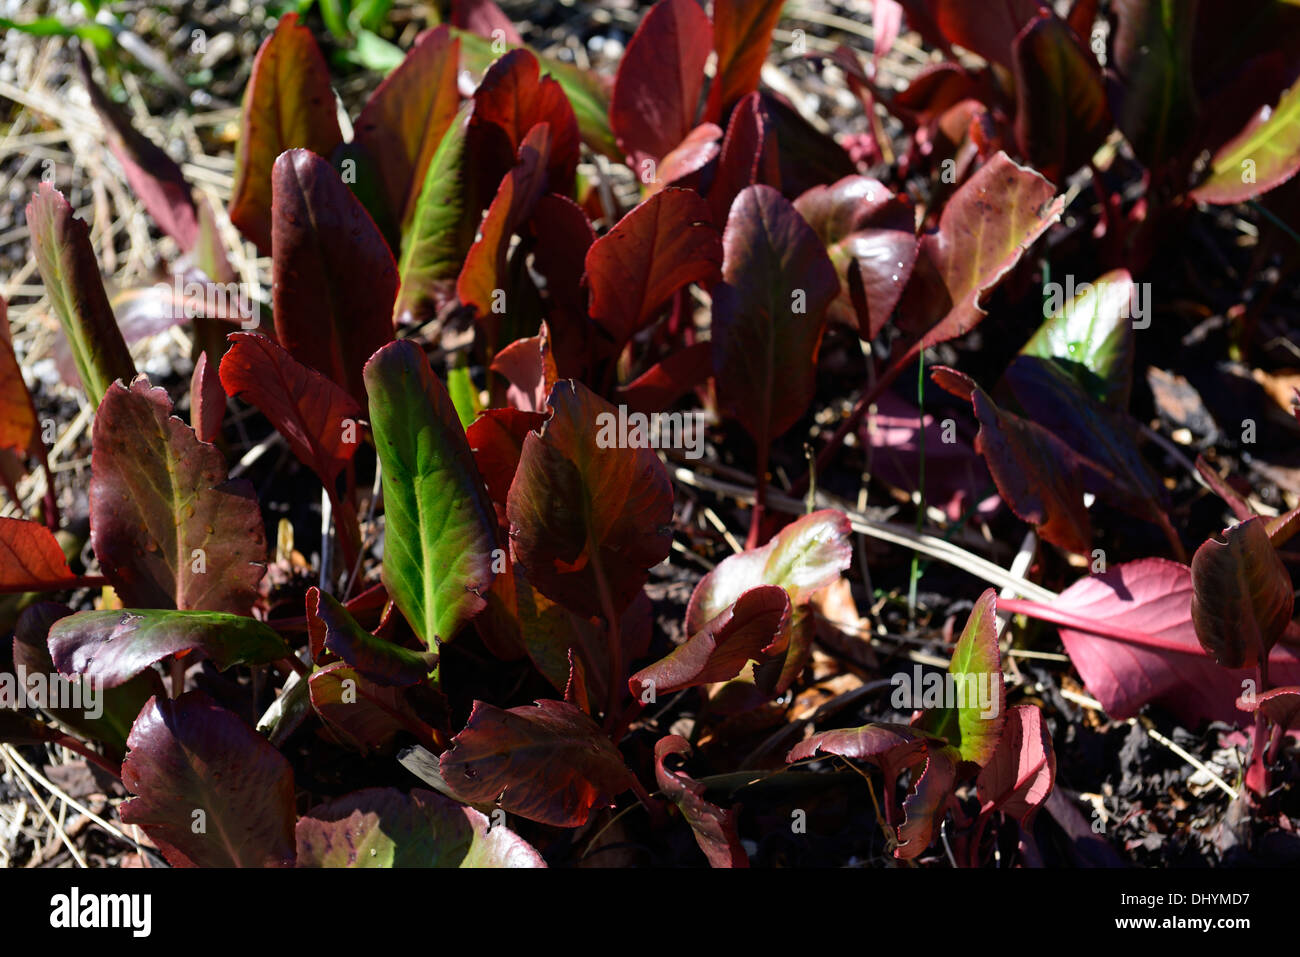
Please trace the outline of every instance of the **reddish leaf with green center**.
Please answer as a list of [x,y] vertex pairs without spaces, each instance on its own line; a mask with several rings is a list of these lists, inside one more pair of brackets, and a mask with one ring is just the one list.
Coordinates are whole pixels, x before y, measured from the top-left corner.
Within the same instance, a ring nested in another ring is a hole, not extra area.
[[743,425],[761,450],[799,421],[814,396],[816,359],[829,306],[841,289],[833,266],[817,236],[789,202],[771,187],[756,185],[742,190],[732,207],[724,235],[723,283],[715,287],[713,303],[713,358],[719,407]]
[[1192,192],[1192,197],[1201,201],[1223,205],[1247,201],[1290,180],[1300,169],[1300,80],[1283,93],[1278,102],[1262,107],[1240,133],[1216,152],[1213,158],[1209,177]]
[[362,368],[367,358],[393,338],[392,313],[398,285],[397,269],[388,246],[369,215],[328,162],[308,150],[293,149],[276,158],[271,178],[273,190],[273,303],[276,331],[280,344],[300,362],[326,375],[364,405]]
[[288,13],[278,21],[275,33],[263,43],[256,56],[244,96],[230,212],[231,221],[267,256],[273,252],[273,201],[272,172],[279,156],[288,149],[302,148],[327,157],[342,141],[328,67],[310,31],[299,23],[296,13]]
[[617,434],[617,410],[579,382],[564,379],[553,388],[548,403],[554,413],[540,432],[527,435],[507,503],[515,559],[526,569],[528,580],[547,597],[587,616],[605,616],[624,610],[645,584],[649,569],[668,556],[674,493],[661,461],[650,447],[630,447]]
[[594,242],[586,254],[586,272],[591,291],[590,314],[620,347],[647,325],[677,291],[694,281],[708,288],[717,280],[723,260],[722,240],[711,222],[708,205],[692,190],[670,188],[660,191],[634,209],[605,235]]
[[228,480],[224,456],[213,446],[199,441],[188,426],[172,414],[172,404],[165,391],[139,376],[128,389],[119,383],[110,387],[94,421],[90,496],[91,543],[104,571],[126,605],[144,608],[173,608],[247,614],[257,596],[257,586],[264,573],[266,549],[262,516],[249,482]]
[[695,0],[662,0],[648,10],[620,59],[610,103],[610,125],[630,165],[639,174],[646,159],[657,163],[679,146],[693,130],[705,79],[704,67],[712,47],[713,33],[709,19]]
[[1267,658],[1271,649],[1291,621],[1294,605],[1294,592],[1288,572],[1270,541],[1262,518],[1256,517],[1224,530],[1224,543],[1211,537],[1196,551],[1191,564],[1193,591],[1190,614],[1202,648],[1220,664],[1229,668],[1254,667],[1261,658]]
[[619,752],[586,713],[564,702],[541,699],[534,705],[504,710],[476,700],[465,729],[453,739],[452,747],[441,755],[440,768],[444,779],[457,797],[469,803],[494,804],[530,820],[559,827],[579,827],[586,823],[593,808],[610,806],[614,797],[636,784]]
[[[120,814],[124,824],[140,826],[174,867],[247,867],[292,866],[294,859],[294,778],[289,762],[259,734],[198,690],[173,699],[152,698],[134,724],[128,740],[130,751],[122,767],[122,783],[136,796],[121,805]],[[201,812],[204,828],[196,828]]]

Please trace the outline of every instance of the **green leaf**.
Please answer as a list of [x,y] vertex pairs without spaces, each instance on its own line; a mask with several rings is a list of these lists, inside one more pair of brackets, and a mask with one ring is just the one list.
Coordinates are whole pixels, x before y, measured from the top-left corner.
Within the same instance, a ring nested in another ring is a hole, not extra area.
[[946,738],[963,759],[984,767],[996,749],[1005,719],[1005,694],[995,623],[996,593],[990,588],[978,600],[954,649],[947,673],[955,680],[948,682],[945,689],[956,690],[956,700],[940,709],[927,711],[922,720],[922,729]]
[[370,401],[375,443],[382,468],[385,515],[385,540],[382,577],[388,591],[419,637],[434,650],[484,607],[484,597],[495,577],[493,553],[499,546],[494,511],[448,392],[433,373],[421,347],[407,339],[384,346],[366,363],[364,378]]
[[83,387],[91,403],[97,407],[111,384],[118,379],[129,383],[135,376],[135,367],[109,303],[90,242],[88,224],[78,218],[62,194],[43,181],[25,210],[36,261],[52,307],[59,319],[69,343]]
[[1191,193],[1194,199],[1221,205],[1233,204],[1253,198],[1291,179],[1300,168],[1300,80],[1282,94],[1277,106],[1261,108],[1238,136],[1226,144],[1214,155],[1210,177]]
[[[1116,408],[1127,409],[1131,389],[1135,348],[1131,308],[1139,289],[1126,269],[1117,269],[1105,274],[1091,284],[1081,284],[1069,300],[1052,293],[1043,309],[1051,315],[1022,349],[1020,354],[1055,360],[1093,397]],[[1067,294],[1074,289],[1072,282],[1063,292]]]
[[458,365],[448,370],[448,388],[460,422],[463,428],[467,429],[475,420],[481,408],[478,391],[474,385],[468,367],[464,365]]
[[39,17],[33,20],[19,22],[6,18],[0,18],[0,29],[8,30],[13,29],[35,36],[47,37],[52,36],[75,36],[84,41],[92,43],[98,50],[105,50],[112,46],[114,41],[113,31],[109,27],[99,24],[65,24],[54,17]]

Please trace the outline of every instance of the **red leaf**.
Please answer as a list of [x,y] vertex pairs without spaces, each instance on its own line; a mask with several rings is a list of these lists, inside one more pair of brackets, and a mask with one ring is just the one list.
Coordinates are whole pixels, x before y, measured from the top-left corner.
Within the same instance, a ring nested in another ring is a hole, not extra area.
[[226,393],[257,407],[285,439],[296,457],[315,472],[325,487],[331,489],[339,474],[355,454],[360,442],[358,433],[361,408],[348,393],[319,373],[301,364],[271,339],[257,334],[235,333],[228,337],[231,344],[220,365],[221,383]]
[[570,199],[551,193],[540,198],[534,210],[530,225],[535,241],[533,249],[533,267],[546,280],[544,292],[548,307],[548,330],[558,373],[561,377],[581,377],[586,369],[591,336],[591,324],[587,314],[588,294],[583,284],[586,254],[595,240],[595,232],[583,209]]
[[461,44],[445,25],[421,33],[402,61],[371,94],[356,121],[354,141],[363,147],[376,167],[380,187],[385,193],[388,208],[404,231],[410,220],[431,158],[456,115],[459,104],[457,77]]
[[[1192,577],[1188,566],[1163,559],[1152,558],[1114,566],[1104,573],[1080,579],[1060,594],[1050,606],[1014,599],[999,599],[999,609],[1015,614],[1023,613],[1057,624],[1067,653],[1091,694],[1097,698],[1111,717],[1122,720],[1133,716],[1149,701],[1165,706],[1188,727],[1215,720],[1241,724],[1244,716],[1233,704],[1247,681],[1257,678],[1253,671],[1225,669],[1204,653],[1196,637],[1191,615]],[[1282,684],[1300,684],[1300,658],[1291,646],[1279,642],[1268,659],[1270,680]]]
[[990,760],[981,770],[977,780],[977,791],[984,813],[999,810],[1026,825],[1037,808],[1046,800],[1054,785],[1056,762],[1051,738],[1039,708],[1031,705],[1019,705],[1010,709],[997,747]]
[[163,150],[134,128],[126,112],[110,100],[93,80],[90,63],[83,49],[78,48],[78,68],[92,105],[104,128],[110,150],[121,164],[129,185],[161,230],[174,239],[183,252],[191,252],[199,238],[198,214],[189,185],[179,167]]
[[[680,183],[692,174],[702,169],[720,153],[720,147],[717,142],[723,135],[723,131],[713,123],[704,123],[695,128],[676,146],[662,157],[654,171],[654,175],[646,186],[647,193],[652,194],[668,186]],[[638,169],[638,173],[644,182],[647,168],[643,163]]]
[[78,580],[68,566],[62,550],[53,533],[45,526],[36,522],[0,517],[0,593],[52,590],[69,587]]
[[313,672],[309,680],[309,694],[312,705],[330,733],[341,745],[364,755],[387,747],[399,733],[412,733],[423,742],[432,743],[430,730],[417,716],[406,697],[406,689],[372,682],[344,662],[337,662]]
[[931,18],[948,41],[980,55],[987,61],[1011,68],[1011,52],[1014,39],[1043,5],[1037,0],[988,0],[983,4],[972,5],[966,0],[903,0],[904,7],[908,10],[910,23],[918,5],[925,8],[922,16]]
[[678,735],[668,735],[658,741],[655,747],[655,770],[659,789],[674,802],[691,827],[697,842],[713,868],[746,868],[750,865],[737,833],[735,810],[724,810],[709,802],[704,797],[706,786],[679,770],[670,770],[666,765],[666,759],[674,755],[689,756],[692,748],[686,739]]
[[708,196],[714,223],[725,224],[736,196],[746,187],[759,183],[780,188],[780,170],[777,158],[777,144],[760,95],[755,92],[743,97],[732,113],[715,175]]
[[519,46],[523,44],[523,40],[511,21],[493,0],[451,0],[451,21],[454,26],[468,30],[488,40],[500,40],[510,46]]
[[129,389],[118,383],[110,387],[94,421],[90,491],[91,544],[107,576],[127,606],[249,613],[263,574],[266,547],[261,512],[247,482],[228,482],[224,457],[214,446],[198,441],[191,429],[172,414],[172,404],[165,391],[139,376]]
[[396,266],[388,246],[369,215],[327,161],[307,150],[292,149],[275,160],[273,174],[273,303],[276,331],[281,344],[294,358],[328,376],[364,406],[366,399],[362,376],[363,364],[376,350],[393,338],[392,314],[398,283]]
[[591,291],[590,316],[606,330],[615,343],[621,345],[652,320],[674,293],[693,281],[709,287],[717,279],[723,258],[722,240],[711,224],[708,207],[695,191],[671,188],[658,192],[629,213],[604,236],[596,240],[586,255],[586,269]]
[[548,400],[554,414],[540,432],[527,435],[507,504],[515,559],[525,568],[529,581],[546,596],[588,616],[606,615],[601,591],[607,591],[616,612],[626,608],[647,581],[648,569],[668,557],[673,506],[672,487],[662,464],[651,448],[624,446],[618,441],[615,409],[580,383],[565,379],[557,383]]
[[614,797],[635,783],[620,754],[587,714],[561,701],[541,700],[534,705],[504,710],[476,700],[465,729],[453,739],[452,747],[441,755],[440,767],[444,780],[460,799],[468,803],[497,804],[505,810],[534,821],[559,827],[578,827],[586,823],[593,807],[610,806]]
[[366,631],[336,598],[312,586],[305,597],[308,628],[314,639],[319,636],[318,644],[341,658],[364,678],[383,686],[409,686],[422,681],[437,667],[438,655],[430,652],[418,652]]
[[1266,657],[1291,620],[1294,608],[1294,590],[1288,573],[1265,530],[1264,518],[1255,517],[1224,530],[1225,543],[1210,537],[1196,552],[1191,563],[1192,588],[1191,615],[1197,638],[1205,652],[1227,668],[1254,667],[1261,657]]
[[512,407],[528,412],[547,412],[546,399],[558,378],[555,361],[549,349],[549,337],[547,325],[543,322],[538,336],[519,339],[504,348],[491,360],[490,369],[498,373],[510,382],[507,398]]
[[1275,689],[1249,697],[1243,695],[1236,705],[1242,710],[1249,712],[1260,710],[1274,723],[1283,728],[1300,728],[1300,686],[1289,686]]
[[195,364],[190,387],[191,424],[199,441],[213,443],[219,438],[226,407],[226,396],[216,368],[209,368],[207,352],[201,352]]
[[[191,691],[175,699],[152,698],[134,724],[127,742],[130,750],[122,769],[122,783],[136,796],[119,807],[122,822],[140,826],[174,867],[255,867],[292,865],[294,858],[294,779],[289,762],[262,737],[199,691]],[[197,812],[202,812],[203,830],[196,828]]]
[[302,148],[327,157],[342,141],[327,64],[309,30],[299,25],[296,13],[288,13],[279,20],[275,33],[262,44],[255,59],[243,102],[240,137],[236,155],[235,181],[230,208],[230,219],[266,256],[272,252],[273,214],[272,170],[280,154],[289,149]]
[[952,748],[928,747],[923,768],[920,762],[912,768],[913,780],[910,791],[903,804],[905,818],[897,830],[899,844],[894,851],[896,859],[911,860],[921,855],[932,841],[934,833],[940,827],[951,797],[956,774],[956,755]]
[[467,438],[474,455],[476,464],[487,486],[490,498],[502,508],[506,505],[508,493],[516,472],[526,436],[532,431],[540,430],[546,421],[546,415],[512,408],[485,410],[466,430]]
[[783,5],[782,0],[715,0],[713,13],[714,29],[714,47],[717,53],[717,69],[708,97],[705,119],[717,123],[742,97],[758,88],[761,69],[767,56],[773,30],[780,16]]
[[712,343],[703,340],[674,352],[617,391],[618,398],[632,410],[647,413],[665,410],[683,395],[704,384],[712,370]]
[[510,166],[532,128],[540,122],[550,125],[550,152],[544,160],[551,190],[561,194],[571,194],[580,151],[580,138],[574,111],[560,84],[550,75],[542,76],[536,55],[519,47],[508,52],[489,67],[474,95],[474,105],[470,125],[471,134],[479,139],[489,153],[480,160],[490,173],[495,170],[498,176]]
[[660,161],[684,141],[695,126],[704,79],[704,67],[712,46],[714,28],[696,0],[661,0],[649,9],[623,53],[614,83],[610,107],[610,125],[630,165],[639,173],[644,160]]
[[23,379],[20,366],[13,349],[7,307],[4,297],[0,296],[0,449],[9,449],[20,454],[26,453],[38,439],[36,411],[30,394]]
[[791,749],[786,758],[788,764],[814,757],[819,754],[836,755],[848,758],[868,761],[881,769],[888,783],[894,781],[902,770],[915,763],[919,755],[924,753],[931,738],[919,728],[904,725],[885,723],[873,723],[858,728],[834,730],[813,735]]
[[787,200],[771,187],[759,185],[746,188],[733,204],[724,235],[724,283],[715,287],[713,303],[713,356],[719,408],[740,422],[761,449],[794,425],[806,410],[814,394],[816,360],[828,307],[841,288],[834,269],[815,233]]
[[632,696],[641,697],[648,688],[656,696],[716,682],[727,681],[738,676],[750,660],[760,660],[784,650],[785,629],[790,620],[791,604],[785,589],[776,585],[760,585],[744,592],[737,600],[664,658],[631,676],[628,683]]

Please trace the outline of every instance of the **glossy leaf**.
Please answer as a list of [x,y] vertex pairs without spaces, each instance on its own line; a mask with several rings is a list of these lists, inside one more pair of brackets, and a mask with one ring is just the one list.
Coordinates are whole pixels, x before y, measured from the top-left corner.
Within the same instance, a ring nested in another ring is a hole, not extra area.
[[996,626],[996,593],[988,588],[975,604],[954,650],[947,670],[958,697],[954,703],[939,710],[924,712],[923,725],[928,731],[946,738],[964,761],[972,762],[982,767],[991,759],[998,744],[1006,718],[1004,682],[1001,669]]
[[[295,856],[293,833],[295,816],[293,772],[287,760],[251,728],[198,690],[173,699],[152,698],[135,723],[128,740],[130,750],[122,769],[123,785],[136,796],[119,807],[122,823],[141,827],[174,867],[255,867],[292,865]],[[194,827],[201,811],[204,829]]]
[[923,755],[932,739],[921,729],[906,725],[886,723],[873,723],[858,728],[833,730],[813,735],[791,749],[786,758],[787,763],[805,760],[823,754],[868,761],[880,768],[888,780],[893,781],[900,772],[915,762],[918,756]]
[[365,678],[380,685],[407,686],[422,681],[437,664],[437,656],[431,653],[414,651],[367,631],[360,626],[344,606],[331,595],[313,587],[307,592],[306,603],[309,628],[321,627],[323,647],[338,656]]
[[1016,135],[1020,153],[1048,178],[1057,183],[1088,162],[1113,128],[1100,69],[1093,54],[1078,41],[1067,24],[1046,10],[1033,19],[1017,36],[1012,48],[1016,87]]
[[[1118,409],[1127,409],[1132,384],[1135,349],[1132,308],[1141,291],[1126,269],[1117,269],[1106,273],[1090,284],[1082,284],[1071,299],[1054,293],[1043,307],[1049,317],[1022,349],[1021,354],[1056,360],[1094,397]],[[1067,293],[1074,288],[1072,284],[1063,291]]]
[[383,474],[385,540],[382,578],[396,604],[417,634],[434,651],[437,642],[450,640],[465,622],[484,607],[484,596],[493,581],[492,552],[497,546],[497,531],[492,508],[449,395],[418,345],[404,339],[382,348],[365,366],[365,382],[371,398],[372,429]]
[[840,290],[834,268],[814,232],[789,202],[775,190],[762,185],[745,188],[733,204],[724,235],[723,282],[715,288],[713,303],[713,358],[719,408],[739,421],[762,448],[797,422],[814,397],[815,365],[828,307]]
[[273,172],[273,305],[278,342],[297,360],[325,375],[363,404],[362,366],[370,355],[393,338],[392,314],[398,283],[397,269],[386,242],[362,206],[327,161],[310,151],[292,149],[275,160]]
[[530,433],[525,439],[517,471],[508,496],[507,510],[515,559],[525,568],[529,581],[546,596],[588,616],[607,615],[601,594],[606,594],[615,612],[625,609],[647,580],[648,570],[669,555],[673,499],[671,484],[655,452],[648,447],[619,447],[616,409],[578,382],[566,379],[556,384],[547,401],[554,413],[539,433]]
[[87,675],[102,681],[105,687],[117,687],[169,655],[198,652],[223,671],[237,664],[263,664],[287,657],[291,650],[274,630],[253,618],[216,612],[145,609],[122,609],[84,612],[61,619],[49,629],[49,646],[52,659],[62,673]]
[[[878,335],[892,315],[915,265],[920,245],[915,233],[915,214],[910,199],[905,195],[893,193],[877,180],[854,175],[827,186],[816,186],[795,200],[795,207],[822,240],[841,280],[841,292],[831,307],[831,316],[858,326],[861,337],[870,341]],[[867,308],[865,317],[857,315],[850,298],[850,271],[856,270],[861,280]]]
[[542,700],[533,705],[504,710],[476,700],[467,725],[440,759],[441,774],[456,796],[469,803],[496,804],[508,812],[538,822],[559,827],[577,827],[586,823],[593,808],[609,806],[615,796],[632,786],[633,778],[617,749],[586,714],[565,702]]
[[306,149],[320,156],[328,156],[342,141],[328,67],[309,29],[299,24],[297,15],[290,12],[279,19],[275,32],[259,48],[244,95],[230,214],[231,220],[258,248],[263,255],[271,254],[273,242],[273,168],[281,154],[290,149]]
[[1263,106],[1242,131],[1214,154],[1210,176],[1191,193],[1194,199],[1224,205],[1247,201],[1291,179],[1300,169],[1300,81],[1296,81],[1282,96],[1277,104]]
[[545,862],[532,847],[504,826],[492,824],[485,815],[428,790],[415,789],[408,795],[391,788],[367,788],[319,805],[296,822],[297,867],[347,868],[456,867],[545,867]]
[[62,549],[53,532],[40,523],[19,519],[0,517],[0,593],[18,592],[51,591],[72,587],[78,578],[69,568]]
[[639,173],[646,159],[657,162],[665,158],[685,140],[694,128],[704,83],[704,67],[712,48],[713,34],[712,24],[696,0],[661,0],[648,10],[620,59],[610,103],[610,125],[630,165]]
[[1207,654],[1227,668],[1252,667],[1268,654],[1291,620],[1294,606],[1294,590],[1288,573],[1265,531],[1264,519],[1255,517],[1224,530],[1224,542],[1211,538],[1198,549],[1191,563],[1192,588],[1191,615],[1197,637]]
[[43,181],[26,208],[26,218],[36,262],[53,311],[58,317],[73,355],[82,386],[93,405],[98,405],[111,384],[119,379],[128,383],[135,375],[135,367],[109,303],[90,241],[88,225],[76,215],[61,193]]
[[782,642],[791,614],[790,599],[784,588],[774,585],[760,585],[746,591],[730,606],[712,619],[666,657],[633,675],[628,683],[632,695],[640,698],[649,687],[655,695],[668,694],[684,689],[732,679],[739,675],[751,659],[757,660],[784,650]]
[[717,67],[708,97],[705,119],[717,123],[742,97],[758,88],[760,74],[770,46],[772,32],[780,16],[783,5],[782,0],[715,0],[713,11],[713,38],[717,59]]
[[136,607],[247,613],[257,595],[257,586],[263,575],[266,549],[262,516],[248,482],[228,482],[224,456],[212,445],[199,442],[190,428],[174,415],[167,393],[140,376],[128,388],[114,383],[101,403],[94,425],[90,495],[91,543],[105,573],[125,604]]
[[665,762],[672,756],[689,756],[692,748],[686,739],[678,735],[668,735],[658,741],[655,747],[655,772],[659,788],[678,808],[692,829],[698,844],[713,868],[748,868],[749,861],[738,835],[735,810],[723,810],[705,799],[705,785],[693,779],[683,771],[670,769]]
[[709,288],[718,278],[723,260],[722,238],[711,224],[708,205],[692,190],[669,188],[656,193],[625,216],[606,235],[596,240],[586,254],[586,271],[591,291],[590,314],[620,346],[649,323],[677,291],[693,281]]
[[320,373],[300,363],[269,337],[248,333],[234,333],[228,337],[231,344],[221,362],[220,378],[226,394],[239,398],[258,408],[284,438],[296,457],[315,472],[325,486],[332,489],[339,474],[355,454],[361,440],[358,422],[362,415],[361,408],[349,394]]
[[456,279],[475,237],[478,210],[471,203],[473,175],[466,165],[466,150],[469,107],[467,103],[449,125],[430,160],[412,212],[412,219],[403,241],[398,298],[394,308],[394,317],[402,324],[411,324],[433,318],[442,303],[454,297]]
[[164,151],[136,129],[125,111],[109,99],[93,79],[90,63],[83,49],[78,48],[78,69],[91,103],[103,127],[109,149],[121,165],[132,191],[162,231],[174,239],[183,252],[190,252],[198,242],[199,232],[198,212],[189,186],[179,166]]
[[988,763],[981,770],[977,780],[977,792],[983,814],[999,810],[1027,826],[1035,811],[1047,798],[1054,785],[1056,762],[1052,741],[1040,708],[1032,705],[1019,705],[1010,709],[997,747]]
[[1062,214],[1064,197],[1054,197],[1054,186],[1037,171],[1019,166],[1000,151],[973,174],[944,205],[937,231],[924,235],[915,271],[901,304],[905,331],[918,341],[912,349],[928,348],[968,332],[986,316],[981,299],[1002,280],[1028,249]]
[[461,47],[446,26],[422,32],[401,63],[369,97],[355,123],[354,139],[372,158],[390,210],[403,228],[411,221],[430,161],[457,114],[460,98],[456,81]]
[[[1224,668],[1207,655],[1198,642],[1191,615],[1192,579],[1188,566],[1163,559],[1151,558],[1114,566],[1103,573],[1082,578],[1064,591],[1049,605],[1013,599],[998,599],[1002,611],[1028,614],[1057,625],[1066,650],[1089,691],[1113,718],[1124,721],[1151,701],[1163,705],[1190,729],[1208,720],[1242,724],[1244,716],[1233,704],[1247,681],[1257,678],[1253,670]],[[1300,656],[1285,642],[1276,644],[1269,658],[1269,680],[1278,684],[1300,684]]]

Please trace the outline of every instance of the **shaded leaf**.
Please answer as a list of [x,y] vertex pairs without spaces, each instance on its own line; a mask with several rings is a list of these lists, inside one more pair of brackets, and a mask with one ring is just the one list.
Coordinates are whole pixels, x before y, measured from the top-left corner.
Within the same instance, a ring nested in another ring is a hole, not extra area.
[[342,141],[328,67],[310,31],[299,23],[296,13],[288,13],[279,19],[275,32],[263,42],[255,58],[242,104],[240,136],[236,152],[235,179],[230,207],[230,220],[267,256],[273,249],[273,168],[283,151],[304,148],[320,156],[328,156]]
[[191,426],[200,442],[215,443],[219,437],[226,406],[226,396],[216,368],[208,366],[208,352],[201,352],[196,362],[192,375],[190,392]]
[[[295,856],[293,833],[295,816],[293,772],[287,760],[252,729],[201,692],[193,690],[175,699],[152,698],[138,718],[128,740],[129,752],[122,769],[123,785],[136,796],[119,806],[123,823],[141,827],[174,867],[255,867],[292,865]],[[203,831],[195,827],[202,811]]]
[[324,723],[329,734],[342,745],[363,755],[387,748],[399,733],[411,734],[428,746],[435,747],[429,728],[421,721],[408,701],[405,689],[389,685],[380,685],[365,678],[343,661],[315,670],[308,681],[311,704]]
[[546,867],[545,862],[529,844],[502,825],[493,826],[485,815],[428,790],[415,789],[408,795],[391,788],[365,788],[320,805],[298,820],[296,827],[297,867]]
[[761,449],[790,428],[805,412],[814,394],[816,360],[828,308],[840,289],[834,269],[815,233],[786,199],[770,187],[759,185],[744,189],[733,204],[724,235],[723,283],[715,287],[713,303],[713,358],[719,408],[741,423]]
[[460,101],[457,80],[460,46],[446,25],[421,33],[400,64],[369,97],[355,123],[354,139],[372,158],[390,210],[404,229],[412,219],[428,166],[457,113]]
[[610,102],[610,125],[630,165],[640,174],[644,160],[661,161],[686,140],[694,128],[704,82],[704,68],[713,44],[713,27],[700,5],[693,0],[660,0],[646,13],[620,59]]
[[704,384],[712,372],[712,344],[708,341],[699,341],[675,351],[631,381],[617,390],[617,397],[632,410],[647,413],[665,410],[682,396]]
[[678,808],[691,827],[697,842],[713,867],[724,868],[748,868],[749,861],[738,836],[734,810],[723,810],[704,798],[705,786],[682,771],[669,769],[665,761],[671,756],[689,756],[692,748],[686,739],[678,735],[669,735],[660,739],[655,745],[655,765],[656,779],[660,789]]
[[534,705],[504,710],[476,700],[465,729],[454,737],[452,747],[441,755],[441,774],[457,796],[468,803],[495,804],[524,818],[559,827],[577,827],[586,823],[593,808],[609,806],[616,795],[632,786],[634,780],[618,751],[588,716],[568,703],[542,699]]
[[323,646],[343,660],[365,678],[380,685],[407,686],[423,681],[429,672],[435,668],[438,660],[437,654],[411,650],[365,630],[356,621],[343,605],[331,595],[313,587],[307,592],[306,607],[309,628],[320,627]]
[[547,597],[587,616],[606,615],[601,595],[606,593],[615,613],[625,609],[647,580],[648,570],[669,554],[673,499],[671,484],[657,455],[648,447],[619,446],[616,409],[577,381],[561,380],[552,391],[548,402],[554,414],[540,432],[527,435],[507,503],[514,557],[525,568],[529,581]]
[[485,410],[466,430],[467,440],[473,452],[476,464],[485,481],[491,500],[505,508],[510,487],[514,478],[527,434],[541,429],[546,420],[545,414],[509,408]]
[[275,159],[273,174],[273,302],[277,339],[294,358],[326,375],[364,405],[362,368],[367,358],[393,338],[392,314],[398,283],[397,269],[387,244],[364,208],[325,159],[307,150],[293,149]]
[[546,399],[558,378],[556,365],[549,348],[549,334],[546,323],[542,324],[538,335],[515,340],[494,356],[489,368],[504,377],[510,384],[507,390],[507,399],[513,408],[529,412],[547,412]]
[[105,573],[125,604],[138,607],[247,613],[257,595],[257,586],[263,575],[266,550],[262,515],[247,481],[228,482],[224,457],[215,447],[198,441],[192,430],[173,414],[167,393],[140,376],[128,387],[114,383],[104,398],[94,422],[90,496],[91,543]]
[[1023,825],[1027,825],[1034,813],[1048,797],[1054,785],[1056,762],[1051,737],[1039,707],[1031,705],[1019,705],[1010,709],[997,747],[988,763],[981,770],[977,780],[977,791],[983,814],[998,810],[1015,818]]
[[167,656],[197,651],[223,671],[237,664],[263,664],[287,657],[292,651],[272,628],[254,619],[225,613],[152,609],[119,609],[115,610],[81,612],[59,620],[49,630],[49,648],[52,659],[61,673],[86,675],[101,681],[105,687],[117,687]]
[[491,505],[451,399],[418,345],[406,339],[384,346],[365,366],[365,381],[372,400],[372,427],[383,476],[385,519],[383,581],[393,599],[419,637],[434,651],[437,642],[450,640],[462,625],[485,606],[483,597],[493,581],[492,552],[497,546],[497,531]]
[[791,609],[789,596],[783,588],[773,585],[761,585],[745,591],[735,602],[693,634],[666,657],[634,674],[628,681],[629,689],[634,697],[641,697],[646,689],[653,689],[655,696],[715,682],[727,681],[738,676],[751,659],[756,660],[783,651],[782,638],[789,621]]
[[669,187],[655,194],[626,215],[606,235],[593,242],[584,261],[591,291],[590,314],[619,346],[648,324],[678,290],[694,281],[708,288],[718,279],[723,259],[722,240],[711,223],[708,206],[694,191]]
[[1224,543],[1210,537],[1196,552],[1191,563],[1192,590],[1191,615],[1197,638],[1205,652],[1227,668],[1253,667],[1260,659],[1266,657],[1291,620],[1294,606],[1294,593],[1289,574],[1268,537],[1263,519],[1255,517],[1224,530]]
[[1109,68],[1115,77],[1109,92],[1116,123],[1140,160],[1150,169],[1159,169],[1180,152],[1195,133],[1199,111],[1193,73],[1193,41],[1196,29],[1197,5],[1172,0],[1116,0],[1116,16]]
[[781,185],[776,141],[760,95],[756,92],[744,96],[733,110],[708,195],[713,222],[724,225],[736,197],[745,187],[760,183],[777,188]]
[[270,338],[252,333],[233,333],[228,338],[231,344],[221,362],[220,375],[225,392],[258,408],[284,438],[296,457],[315,472],[327,489],[332,489],[339,474],[355,454],[361,440],[359,435],[361,408],[347,392],[320,373],[300,363]]
[[25,210],[34,254],[52,309],[58,317],[72,352],[83,388],[92,404],[97,406],[114,380],[130,381],[135,375],[135,367],[111,309],[99,272],[86,223],[78,218],[62,194],[43,181]]

